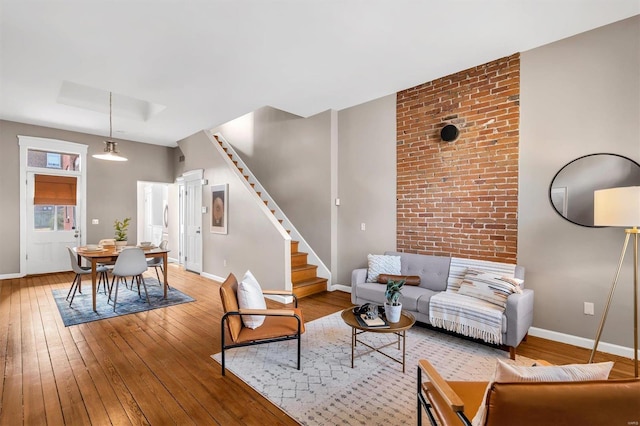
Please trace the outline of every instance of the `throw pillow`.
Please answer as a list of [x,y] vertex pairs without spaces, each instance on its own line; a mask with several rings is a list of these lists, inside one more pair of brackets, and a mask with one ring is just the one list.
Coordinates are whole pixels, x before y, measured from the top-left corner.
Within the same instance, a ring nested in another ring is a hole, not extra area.
[[489,382],[483,398],[483,403],[479,408],[472,421],[472,426],[479,426],[485,424],[487,395],[491,388],[493,382],[534,382],[541,381],[550,382],[573,381],[606,380],[613,366],[613,362],[605,362],[589,364],[575,364],[556,366],[516,366],[508,364],[501,360],[497,360],[496,369],[492,378]]
[[505,308],[508,296],[514,293],[522,293],[520,286],[523,282],[523,280],[515,278],[476,269],[468,268],[457,292],[464,295],[481,299],[501,307]]
[[376,255],[368,254],[368,265],[367,282],[373,283],[377,282],[379,274],[385,274],[400,275],[401,271],[400,256],[382,255]]
[[418,286],[420,283],[420,276],[405,276],[399,275],[383,274],[379,274],[377,282],[383,284],[387,284],[389,280],[394,281],[405,280],[405,285],[414,286]]
[[522,382],[545,381],[572,381],[607,380],[614,363],[612,361],[606,362],[587,364],[574,364],[554,366],[541,366],[527,367],[510,365],[498,359],[495,378],[495,382]]
[[[237,293],[238,303],[239,309],[266,309],[266,303],[261,288],[259,284],[251,272],[248,269],[238,286]],[[263,324],[265,317],[262,315],[242,315],[241,317],[245,327],[255,329]]]

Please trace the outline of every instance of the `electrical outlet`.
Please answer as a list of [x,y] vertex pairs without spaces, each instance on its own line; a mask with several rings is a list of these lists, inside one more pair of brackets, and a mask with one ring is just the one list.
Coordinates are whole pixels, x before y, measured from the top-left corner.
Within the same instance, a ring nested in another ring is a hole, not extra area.
[[225,258],[223,261],[223,266],[226,267],[227,265],[227,261]]
[[366,229],[366,225],[365,223],[361,223],[360,227],[361,231],[365,231]]
[[99,223],[99,219],[92,219],[92,224],[94,225],[98,225]]
[[594,315],[594,303],[588,302],[584,302],[584,314],[587,315]]

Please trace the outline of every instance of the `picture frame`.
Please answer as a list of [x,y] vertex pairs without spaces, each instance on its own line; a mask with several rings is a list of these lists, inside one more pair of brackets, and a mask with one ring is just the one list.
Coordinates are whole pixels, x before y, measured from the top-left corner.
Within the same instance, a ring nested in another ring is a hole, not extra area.
[[228,234],[228,184],[220,184],[218,185],[211,185],[211,214],[210,231],[211,233]]

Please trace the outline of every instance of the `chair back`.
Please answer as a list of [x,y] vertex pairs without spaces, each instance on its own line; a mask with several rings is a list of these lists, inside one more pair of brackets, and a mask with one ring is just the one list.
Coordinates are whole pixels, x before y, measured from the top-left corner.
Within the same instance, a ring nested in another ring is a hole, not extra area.
[[112,274],[116,276],[135,276],[140,275],[147,270],[148,265],[147,264],[145,255],[143,250],[139,248],[126,248],[118,256],[115,265],[113,269]]
[[[237,289],[238,285],[236,277],[230,273],[219,289],[224,313],[238,311],[239,307],[237,297]],[[243,325],[240,315],[232,315],[227,317],[227,322],[228,328],[232,341],[236,341],[243,326]]]
[[168,241],[166,240],[162,240],[159,245],[159,248],[163,250],[166,250],[168,246]]
[[70,259],[70,263],[73,271],[77,274],[85,274],[87,271],[81,267],[78,263],[77,255],[73,250],[71,247],[67,247],[69,253]]

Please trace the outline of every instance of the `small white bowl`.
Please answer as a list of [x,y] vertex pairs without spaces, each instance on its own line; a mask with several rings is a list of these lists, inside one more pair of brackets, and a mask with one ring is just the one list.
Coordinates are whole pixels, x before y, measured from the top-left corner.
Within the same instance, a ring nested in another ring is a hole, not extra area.
[[96,244],[87,244],[85,247],[85,249],[91,251],[95,251],[100,249],[100,246]]
[[145,242],[140,242],[140,246],[145,247],[149,247],[153,244],[151,242],[143,241]]

